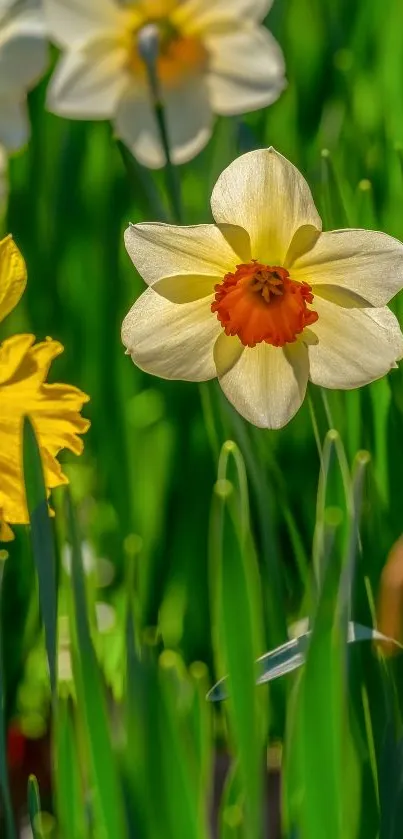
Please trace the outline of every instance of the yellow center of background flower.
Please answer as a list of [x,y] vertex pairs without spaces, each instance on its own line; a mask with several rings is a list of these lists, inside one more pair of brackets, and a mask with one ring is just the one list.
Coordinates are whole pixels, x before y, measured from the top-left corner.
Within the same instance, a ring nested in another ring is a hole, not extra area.
[[138,41],[142,29],[152,23],[157,27],[159,35],[159,56],[157,62],[157,72],[159,80],[164,86],[174,86],[190,76],[202,72],[207,67],[208,53],[201,40],[193,35],[187,35],[174,24],[170,15],[177,5],[177,0],[144,0],[139,9],[142,19],[141,23],[136,25],[131,34],[131,48],[129,52],[128,67],[133,74],[145,78],[147,74],[145,66],[138,49]]

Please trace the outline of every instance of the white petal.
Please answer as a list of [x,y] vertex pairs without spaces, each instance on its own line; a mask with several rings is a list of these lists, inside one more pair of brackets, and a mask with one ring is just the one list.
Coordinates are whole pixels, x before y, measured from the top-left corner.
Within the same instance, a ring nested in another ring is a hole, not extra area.
[[[212,133],[213,119],[205,77],[192,77],[174,88],[163,90],[163,99],[172,161],[176,164],[185,163],[197,155],[207,143]],[[138,82],[122,100],[118,109],[115,124],[117,134],[126,143],[140,163],[150,168],[159,168],[165,165],[165,156],[161,143],[155,115],[151,105],[148,89]]]
[[384,336],[392,347],[395,354],[395,360],[397,361],[403,358],[403,336],[399,322],[397,318],[389,308],[382,306],[384,307],[366,309],[366,314],[380,326],[383,331]]
[[142,86],[137,89],[131,88],[121,100],[117,111],[114,126],[117,136],[124,141],[133,154],[141,163],[149,168],[160,168],[165,165],[165,158],[160,141],[157,122],[151,105],[148,90]]
[[316,384],[329,388],[349,389],[362,386],[385,375],[390,369],[396,366],[396,361],[402,356],[402,340],[399,336],[399,328],[395,318],[388,309],[354,308],[342,307],[330,301],[316,296],[313,305],[320,318],[311,328],[318,338],[318,344],[308,346],[311,380]]
[[293,279],[304,280],[313,286],[318,284],[340,286],[358,294],[375,306],[381,306],[388,302],[403,286],[403,243],[384,233],[351,229],[321,233],[311,250],[295,261],[291,267]]
[[22,22],[27,19],[34,19],[42,21],[43,31],[45,31],[44,15],[43,13],[42,0],[0,0],[0,23],[2,27],[8,25],[12,22]]
[[273,0],[189,0],[179,4],[172,16],[172,21],[181,27],[186,34],[191,34],[220,31],[232,28],[241,20],[252,21],[262,21],[272,6]]
[[285,349],[277,348],[263,342],[252,348],[246,347],[239,359],[230,370],[219,378],[224,393],[240,414],[256,426],[274,429],[282,428],[295,414],[301,405],[305,395],[308,376],[308,360],[307,349],[303,344],[297,343],[290,345]]
[[0,99],[0,143],[10,152],[16,151],[23,147],[28,140],[30,131],[28,116],[25,102],[20,102],[12,100],[6,100]]
[[156,293],[151,288],[146,290],[136,302],[123,322],[122,333],[122,340],[133,360],[140,368],[151,374],[168,379],[179,379],[191,381],[203,381],[216,377],[216,371],[213,355],[214,343],[221,330],[221,326],[211,311],[211,298],[179,305],[172,303]]
[[0,31],[0,97],[10,97],[13,91],[20,95],[32,87],[41,77],[45,71],[48,60],[48,50],[42,17],[34,10],[29,10],[11,17]]
[[286,85],[284,74],[285,68],[282,52],[272,35],[263,27],[247,27],[231,33],[212,35],[204,40],[209,53],[209,85],[212,108],[215,113],[225,115],[239,114],[265,107],[276,100]]
[[[233,250],[228,241],[228,226],[223,226],[223,233],[216,225],[206,224],[186,227],[159,223],[142,223],[129,227],[125,232],[125,243],[127,251],[134,265],[147,284],[151,285],[158,280],[176,274],[203,275],[222,279],[225,274],[233,270],[240,260],[240,255]],[[244,231],[235,230],[231,241],[237,244],[236,234],[238,234],[242,243],[245,237]]]
[[126,51],[116,40],[107,38],[96,38],[79,50],[67,52],[60,60],[52,77],[47,91],[47,105],[50,110],[58,115],[77,119],[101,119],[113,117],[115,113],[120,99],[129,82],[129,76],[125,69]]
[[112,0],[43,0],[44,10],[48,29],[51,36],[57,43],[63,46],[76,46],[97,35],[111,36],[119,30],[123,31],[128,24],[129,11],[125,10]]
[[212,210],[215,220],[220,223],[225,222],[241,226],[249,232],[253,258],[271,265],[282,265],[293,237],[298,228],[306,224],[321,229],[321,221],[314,204],[310,190],[305,180],[296,168],[285,158],[271,148],[247,153],[235,160],[220,176],[214,188],[211,201]]
[[6,19],[7,14],[9,13],[13,3],[14,3],[14,0],[0,0],[0,25],[5,25]]

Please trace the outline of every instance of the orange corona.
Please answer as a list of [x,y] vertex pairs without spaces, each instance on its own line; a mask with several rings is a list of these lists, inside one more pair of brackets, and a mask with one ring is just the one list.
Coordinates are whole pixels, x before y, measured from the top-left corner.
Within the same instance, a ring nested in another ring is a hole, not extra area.
[[[157,61],[157,71],[160,82],[171,88],[190,76],[204,71],[208,63],[208,52],[199,38],[191,36],[185,36],[169,24],[169,21],[157,21],[151,19],[150,23],[156,23],[160,36],[160,51]],[[139,53],[137,43],[138,33],[142,30],[137,30],[132,37],[129,55],[128,68],[134,75],[146,77],[147,73],[144,63]]]
[[191,75],[203,71],[207,64],[207,52],[202,43],[197,38],[180,36],[171,40],[166,46],[159,59],[158,68],[159,76],[162,82],[168,85],[174,85],[179,81]]
[[234,273],[228,273],[224,278],[223,282],[215,286],[215,299],[211,307],[212,312],[216,314],[227,335],[238,336],[245,346],[253,347],[263,341],[277,347],[281,347],[288,343],[292,343],[303,330],[317,321],[319,315],[307,306],[313,302],[313,296],[311,288],[306,282],[301,283],[291,279],[287,270],[281,267],[264,265],[254,260],[249,263],[238,265]]

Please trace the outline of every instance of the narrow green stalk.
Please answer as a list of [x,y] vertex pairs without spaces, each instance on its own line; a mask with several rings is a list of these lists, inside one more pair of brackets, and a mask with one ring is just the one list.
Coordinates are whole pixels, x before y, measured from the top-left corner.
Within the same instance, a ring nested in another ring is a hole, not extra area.
[[401,143],[395,143],[394,148],[395,151],[397,155],[401,169],[402,174],[403,176],[403,147]]
[[38,782],[35,775],[29,775],[27,791],[28,797],[28,809],[33,838],[34,839],[42,839],[41,818],[41,803]]
[[218,464],[218,480],[223,482],[227,479],[228,463],[230,456],[233,458],[236,468],[239,487],[239,517],[242,536],[245,536],[249,531],[250,523],[249,504],[247,478],[245,464],[240,450],[234,441],[228,440],[223,444]]
[[323,149],[321,153],[322,197],[323,215],[326,229],[332,229],[336,227],[351,227],[349,215],[344,196],[342,192],[339,173],[336,168],[332,157],[328,149]]
[[220,453],[220,442],[215,422],[212,395],[209,382],[204,382],[199,384],[199,392],[205,426],[211,450],[215,461],[217,461]]
[[48,509],[47,496],[40,450],[34,427],[29,417],[25,415],[23,427],[23,462],[26,497],[31,529],[31,537],[32,547],[39,588],[39,602],[45,634],[45,641],[49,667],[49,673],[53,701],[57,693],[57,634],[58,630],[57,619],[58,590],[57,567],[53,534]]
[[163,105],[157,65],[160,45],[160,37],[157,25],[151,24],[142,29],[139,34],[138,43],[139,53],[144,62],[147,73],[152,103],[156,118],[161,142],[163,147],[166,159],[165,168],[166,187],[170,198],[174,220],[178,223],[183,223],[182,205],[180,189],[180,183],[177,170],[172,161],[165,110]]
[[[162,201],[157,187],[148,170],[135,160],[133,155],[123,142],[117,139],[116,143],[122,159],[128,178],[129,184],[132,190],[133,196],[136,196],[137,201],[142,204],[142,208],[147,216],[151,212],[153,219],[164,222],[168,221],[167,215],[167,211]],[[139,183],[142,188],[139,190]]]
[[329,427],[329,429],[333,429],[335,427],[331,411],[327,394],[325,389],[321,387],[320,389],[324,407],[325,412]]
[[178,223],[182,223],[182,212],[179,177],[176,169],[171,160],[169,143],[164,108],[160,100],[154,99],[154,106],[162,143],[166,157],[166,165],[165,169],[166,175],[166,186],[171,199],[174,218]]
[[319,429],[318,423],[316,415],[315,409],[311,395],[308,390],[307,396],[309,411],[312,424],[315,441],[317,448],[320,461],[322,462],[322,447]]

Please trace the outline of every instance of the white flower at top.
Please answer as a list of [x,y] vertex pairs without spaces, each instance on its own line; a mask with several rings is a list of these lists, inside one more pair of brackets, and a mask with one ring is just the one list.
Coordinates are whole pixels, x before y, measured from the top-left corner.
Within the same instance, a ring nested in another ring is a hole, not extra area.
[[140,224],[129,227],[125,236],[126,247],[134,265],[150,287],[141,295],[123,322],[122,339],[134,362],[145,371],[164,378],[202,381],[217,377],[227,398],[246,419],[258,426],[275,429],[284,426],[302,405],[308,381],[329,388],[352,389],[384,376],[403,356],[403,337],[397,319],[385,305],[403,286],[403,244],[384,233],[353,229],[324,232],[306,181],[295,167],[272,148],[247,153],[233,162],[220,176],[212,194],[211,205],[216,224],[181,227],[159,224]]
[[165,163],[155,116],[151,104],[146,70],[139,53],[139,39],[151,22],[157,27],[159,35],[158,73],[166,115],[173,162],[182,163],[194,157],[208,141],[212,131],[213,113],[223,115],[237,114],[267,106],[277,99],[285,85],[283,57],[280,48],[270,33],[260,24],[270,7],[273,0],[140,0],[120,3],[116,0],[43,0],[50,34],[64,51],[51,82],[48,94],[48,108],[59,115],[75,119],[112,119],[118,135],[144,165],[157,168]]
[[40,79],[47,67],[48,53],[41,0],[0,0],[0,142],[8,152],[16,151],[26,143],[29,137],[29,122],[26,105],[26,94]]

